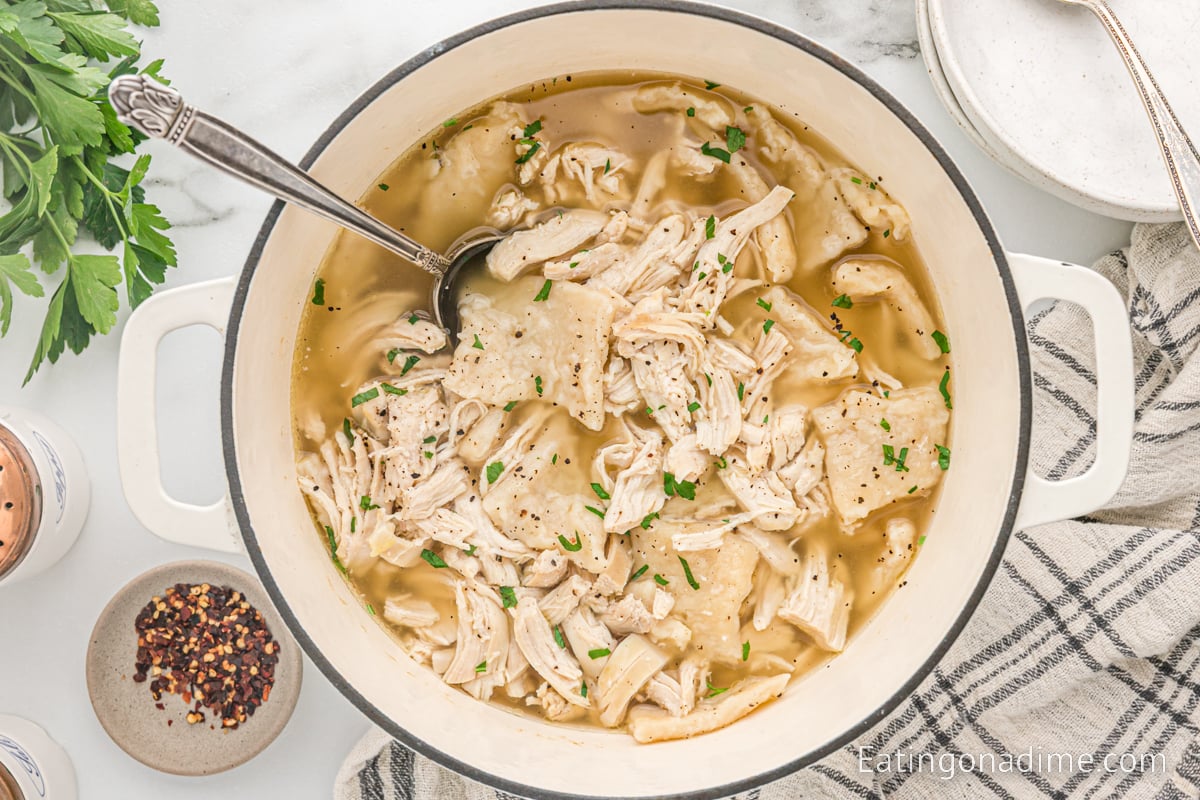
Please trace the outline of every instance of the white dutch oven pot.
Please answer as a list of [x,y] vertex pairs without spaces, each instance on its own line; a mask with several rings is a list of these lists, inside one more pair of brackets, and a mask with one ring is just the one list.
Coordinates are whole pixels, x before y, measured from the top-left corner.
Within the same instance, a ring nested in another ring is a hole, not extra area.
[[[728,728],[690,740],[639,746],[625,734],[551,724],[478,702],[414,663],[367,612],[333,567],[297,487],[290,419],[279,388],[289,385],[295,337],[317,266],[339,229],[301,210],[275,204],[239,277],[174,289],[145,302],[127,324],[120,357],[119,414],[120,465],[129,504],[147,528],[172,541],[233,551],[243,545],[298,641],[325,675],[362,711],[407,745],[458,772],[520,795],[720,797],[777,778],[819,758],[879,721],[934,667],[976,607],[1014,529],[1093,511],[1114,494],[1125,473],[1132,436],[1133,403],[1131,347],[1123,303],[1111,285],[1088,269],[1004,252],[972,189],[929,132],[890,95],[849,63],[792,31],[726,10],[677,1],[559,4],[490,22],[432,47],[377,83],[329,128],[302,162],[320,181],[347,197],[358,197],[406,147],[464,108],[544,77],[595,70],[644,70],[712,77],[798,115],[868,174],[885,174],[889,190],[908,210],[954,344],[955,404],[951,470],[926,545],[899,591],[830,665],[793,682],[783,697]],[[1066,298],[1084,307],[1095,321],[1099,407],[1096,464],[1080,477],[1052,484],[1027,471],[1032,385],[1022,310],[1042,298]],[[154,357],[158,342],[167,332],[191,324],[209,324],[227,337],[220,405],[229,497],[210,507],[189,506],[169,498],[161,488],[154,424]],[[241,540],[229,535],[232,509]],[[720,42],[718,63],[711,48],[702,42]]]

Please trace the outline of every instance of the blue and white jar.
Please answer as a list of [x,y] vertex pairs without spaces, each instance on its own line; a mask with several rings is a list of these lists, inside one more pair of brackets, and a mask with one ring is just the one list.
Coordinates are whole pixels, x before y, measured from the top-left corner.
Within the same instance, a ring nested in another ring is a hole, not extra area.
[[19,717],[0,715],[0,800],[76,800],[78,796],[74,768],[66,752],[38,725]]
[[0,587],[15,581],[31,577],[47,569],[63,557],[78,537],[90,504],[90,485],[82,456],[72,439],[54,423],[40,415],[25,409],[0,406]]

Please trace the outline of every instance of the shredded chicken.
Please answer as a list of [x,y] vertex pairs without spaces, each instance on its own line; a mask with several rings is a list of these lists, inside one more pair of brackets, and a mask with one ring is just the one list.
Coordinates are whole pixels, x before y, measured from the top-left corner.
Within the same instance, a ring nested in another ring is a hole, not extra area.
[[[793,670],[845,647],[858,591],[857,619],[906,579],[930,499],[949,464],[949,363],[936,330],[938,309],[903,247],[913,231],[907,213],[878,183],[810,146],[767,107],[749,106],[689,82],[657,81],[613,89],[587,113],[616,116],[621,125],[597,125],[586,138],[564,130],[556,114],[534,118],[538,104],[499,102],[464,126],[449,125],[440,145],[420,158],[421,190],[401,196],[444,242],[483,223],[509,233],[466,280],[457,302],[461,327],[453,338],[407,295],[379,293],[371,302],[388,313],[361,322],[367,349],[346,348],[347,362],[371,365],[345,380],[346,408],[319,413],[299,402],[297,479],[334,566],[358,584],[413,659],[477,699],[497,699],[551,720],[625,727],[639,743],[695,736],[729,724],[783,693]],[[649,140],[608,136],[631,125]]]

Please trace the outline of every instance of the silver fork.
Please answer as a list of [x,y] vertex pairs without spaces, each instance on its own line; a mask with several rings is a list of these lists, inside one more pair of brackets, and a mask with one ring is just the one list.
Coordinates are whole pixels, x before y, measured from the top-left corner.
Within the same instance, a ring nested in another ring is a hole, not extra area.
[[1085,7],[1094,13],[1104,25],[1120,52],[1137,88],[1155,131],[1184,219],[1194,242],[1200,248],[1200,223],[1197,218],[1200,195],[1200,154],[1183,128],[1152,74],[1119,20],[1105,0],[1057,0],[1065,4]]

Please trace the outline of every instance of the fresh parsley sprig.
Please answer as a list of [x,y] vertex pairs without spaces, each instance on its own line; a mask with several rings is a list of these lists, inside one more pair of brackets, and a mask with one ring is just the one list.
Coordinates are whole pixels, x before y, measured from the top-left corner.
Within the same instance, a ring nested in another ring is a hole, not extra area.
[[[134,151],[144,137],[119,122],[105,94],[113,77],[136,72],[141,46],[126,29],[126,21],[150,27],[159,24],[158,9],[149,0],[1,0],[0,17],[0,193],[10,206],[0,217],[0,337],[7,333],[13,313],[13,288],[31,297],[43,297],[48,290],[34,265],[46,276],[63,276],[52,291],[26,383],[45,360],[55,363],[67,347],[79,354],[96,334],[105,334],[115,325],[122,282],[131,308],[145,300],[177,261],[174,246],[164,232],[171,227],[158,208],[146,202],[141,184],[150,165],[150,155],[139,155],[127,169],[116,162]],[[117,254],[82,254],[73,251],[82,231]],[[161,80],[159,60],[140,70]]]

